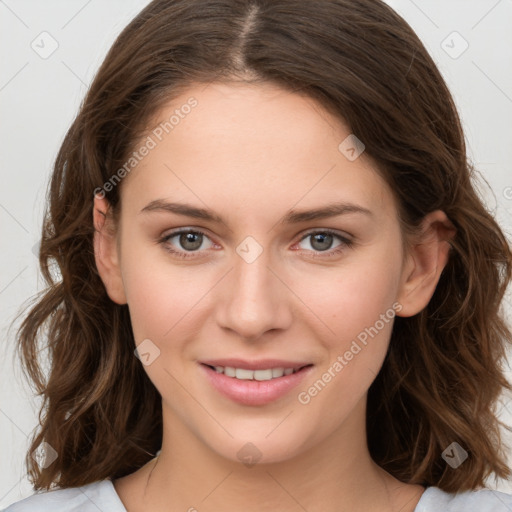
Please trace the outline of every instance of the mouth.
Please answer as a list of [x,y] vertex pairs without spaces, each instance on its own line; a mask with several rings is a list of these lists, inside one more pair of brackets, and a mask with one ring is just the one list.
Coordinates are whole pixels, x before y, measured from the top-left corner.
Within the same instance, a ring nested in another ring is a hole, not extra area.
[[313,369],[314,365],[306,363],[279,362],[241,363],[233,363],[221,365],[219,360],[212,364],[212,360],[198,365],[207,381],[218,393],[236,403],[249,406],[262,406],[286,397],[295,387],[299,385]]

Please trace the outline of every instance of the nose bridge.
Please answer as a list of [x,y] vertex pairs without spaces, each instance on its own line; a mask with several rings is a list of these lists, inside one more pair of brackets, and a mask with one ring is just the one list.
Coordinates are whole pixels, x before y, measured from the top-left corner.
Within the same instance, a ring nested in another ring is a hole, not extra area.
[[270,251],[262,247],[253,237],[247,237],[236,249],[237,254],[234,255],[234,268],[222,289],[222,298],[219,304],[219,322],[222,327],[231,329],[244,338],[256,338],[260,336],[266,331],[272,329],[284,328],[291,318],[284,284],[273,274]]

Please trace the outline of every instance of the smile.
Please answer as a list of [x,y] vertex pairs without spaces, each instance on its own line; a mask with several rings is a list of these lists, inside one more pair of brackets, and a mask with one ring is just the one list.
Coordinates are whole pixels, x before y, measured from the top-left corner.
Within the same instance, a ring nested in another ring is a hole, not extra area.
[[300,370],[301,369],[287,368],[273,368],[256,370],[252,370],[240,368],[217,366],[214,367],[210,366],[212,368],[218,373],[222,373],[228,377],[235,378],[241,380],[247,380],[266,381],[292,374]]
[[202,363],[198,365],[211,388],[218,393],[236,403],[249,406],[262,406],[291,395],[291,391],[302,382],[305,378],[314,368],[314,364],[297,365],[293,368],[288,366],[278,366],[270,368],[261,367],[257,369],[241,368],[234,366],[211,365],[206,363]]

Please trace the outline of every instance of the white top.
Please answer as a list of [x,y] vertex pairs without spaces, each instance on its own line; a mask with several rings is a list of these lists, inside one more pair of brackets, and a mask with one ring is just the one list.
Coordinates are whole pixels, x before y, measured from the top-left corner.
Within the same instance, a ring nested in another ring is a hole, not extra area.
[[[89,484],[76,488],[70,488],[39,492],[13,504],[0,512],[98,512],[98,510],[113,512],[127,512],[111,480],[107,479]],[[512,512],[512,494],[485,489],[454,494],[447,493],[436,487],[427,487],[416,507],[414,512]]]

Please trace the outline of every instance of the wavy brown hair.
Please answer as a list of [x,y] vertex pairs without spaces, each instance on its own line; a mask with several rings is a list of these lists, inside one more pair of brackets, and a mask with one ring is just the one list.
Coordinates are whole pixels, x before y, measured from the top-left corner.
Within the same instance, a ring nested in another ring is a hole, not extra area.
[[[93,194],[121,167],[159,109],[194,83],[237,80],[255,83],[269,82],[312,98],[345,121],[360,138],[396,197],[403,233],[413,233],[427,213],[442,209],[456,228],[448,261],[429,305],[415,317],[396,318],[385,362],[368,392],[367,431],[369,450],[376,463],[400,480],[455,492],[485,486],[485,478],[493,474],[502,478],[510,477],[496,407],[501,390],[512,388],[501,369],[512,337],[499,308],[511,275],[511,250],[503,233],[475,190],[476,173],[466,154],[465,141],[457,110],[444,80],[419,38],[403,19],[381,0],[155,0],[142,10],[120,34],[99,69],[57,155],[48,193],[39,259],[47,287],[31,304],[18,330],[17,352],[37,394],[43,398],[39,421],[25,460],[34,489],[66,488],[133,473],[155,455],[162,443],[161,397],[133,352],[135,345],[127,306],[110,301],[96,268],[93,249]],[[456,471],[447,465],[441,454],[455,440],[470,456]],[[44,469],[30,456],[45,441],[59,454],[56,460]],[[119,212],[121,183],[105,193],[113,212]],[[40,343],[46,339],[50,363],[48,375],[44,376]]]

